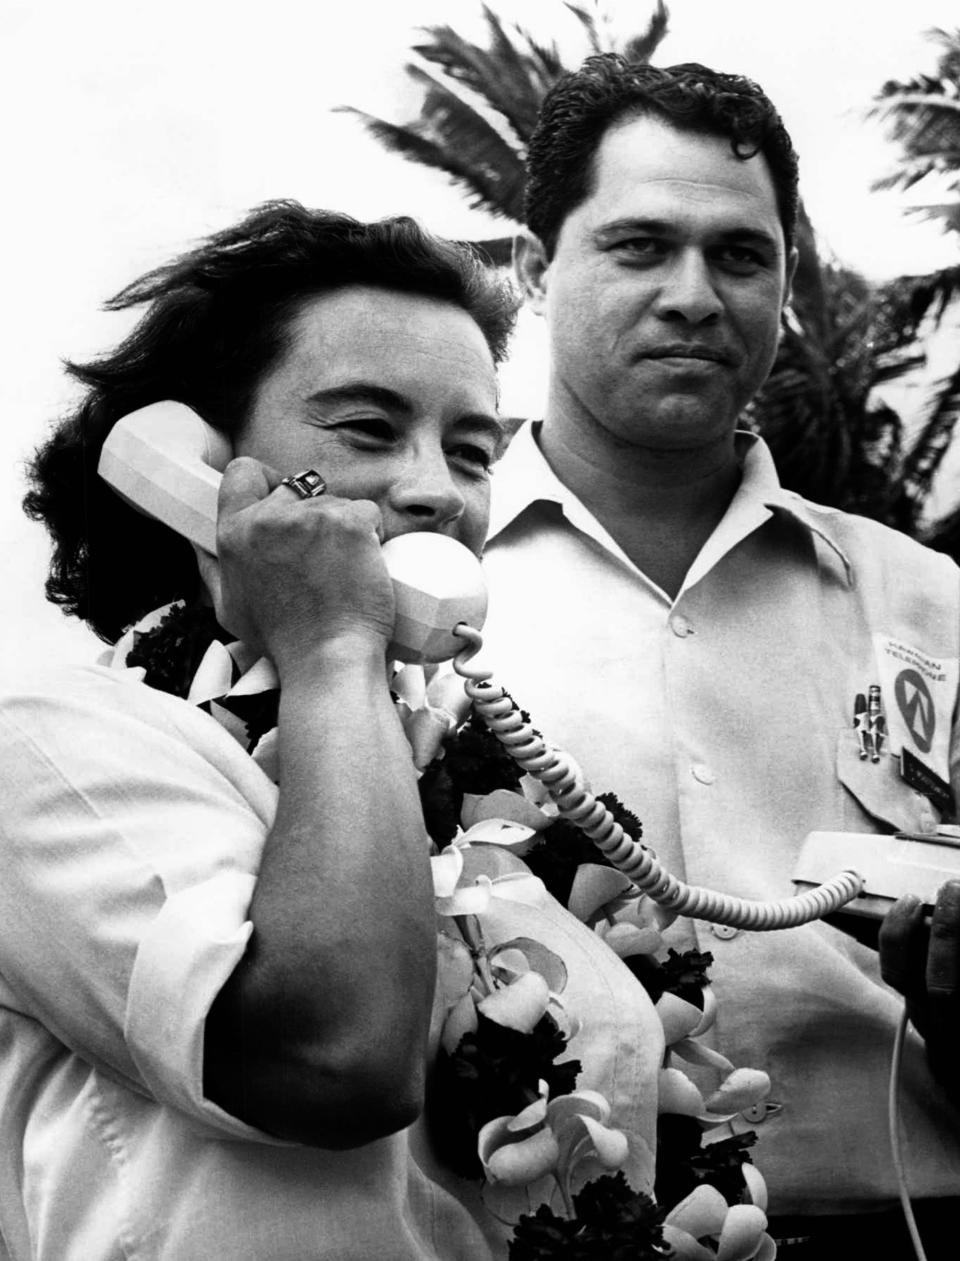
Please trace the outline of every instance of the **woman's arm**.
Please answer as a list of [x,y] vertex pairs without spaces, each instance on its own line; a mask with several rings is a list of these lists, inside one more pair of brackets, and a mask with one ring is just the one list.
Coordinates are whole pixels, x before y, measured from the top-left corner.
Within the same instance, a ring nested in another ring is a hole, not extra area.
[[242,1120],[278,1136],[324,1147],[354,1147],[410,1124],[422,1107],[427,1033],[435,973],[435,928],[427,842],[410,754],[389,694],[383,658],[393,619],[392,592],[379,552],[373,504],[335,500],[295,501],[284,491],[263,500],[274,479],[251,461],[237,461],[227,472],[221,499],[221,592],[218,611],[226,626],[271,655],[281,679],[279,803],[275,822],[267,839],[250,913],[254,931],[247,954],[215,1001],[206,1026],[205,1089],[209,1098]]

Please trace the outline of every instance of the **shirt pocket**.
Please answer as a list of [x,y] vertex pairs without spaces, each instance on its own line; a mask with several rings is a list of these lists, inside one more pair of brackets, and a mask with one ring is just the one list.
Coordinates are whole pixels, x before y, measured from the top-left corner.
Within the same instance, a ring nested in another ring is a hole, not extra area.
[[935,830],[940,821],[940,814],[927,798],[907,784],[900,775],[899,759],[884,751],[878,763],[860,757],[857,733],[852,729],[844,729],[838,736],[836,769],[842,797],[841,808],[843,831],[863,831],[928,833]]

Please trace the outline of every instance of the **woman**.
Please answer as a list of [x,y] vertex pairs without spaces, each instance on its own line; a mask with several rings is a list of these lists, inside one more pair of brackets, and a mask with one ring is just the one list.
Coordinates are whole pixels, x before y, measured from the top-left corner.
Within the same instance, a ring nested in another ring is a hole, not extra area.
[[[113,354],[71,370],[88,391],[36,457],[27,510],[47,522],[58,544],[47,592],[112,642],[131,624],[105,664],[36,679],[0,707],[0,764],[8,791],[2,825],[0,1145],[0,1226],[9,1257],[20,1259],[198,1258],[478,1259],[505,1254],[504,1229],[470,1182],[439,1162],[420,1115],[443,1020],[468,998],[470,960],[506,942],[490,988],[501,991],[525,929],[566,970],[564,999],[593,1013],[574,1046],[585,1066],[580,1081],[619,1099],[633,1169],[649,1182],[660,1030],[644,991],[602,942],[541,893],[491,906],[482,944],[446,924],[438,946],[433,874],[413,761],[385,662],[396,610],[379,543],[412,530],[446,533],[479,554],[486,527],[489,470],[501,446],[495,373],[513,318],[513,300],[467,251],[429,238],[407,219],[370,225],[277,202],[127,288],[111,306],[149,305],[138,326]],[[229,437],[236,457],[222,479],[216,561],[122,503],[94,474],[103,439],[124,413],[168,397],[187,404]],[[320,471],[326,493],[310,495],[293,479],[303,471]]]

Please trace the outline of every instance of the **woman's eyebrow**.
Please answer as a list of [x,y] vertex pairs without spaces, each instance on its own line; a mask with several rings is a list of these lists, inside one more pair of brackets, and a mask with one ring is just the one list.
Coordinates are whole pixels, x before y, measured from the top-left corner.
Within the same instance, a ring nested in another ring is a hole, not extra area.
[[316,391],[309,396],[308,401],[332,405],[369,403],[394,412],[410,414],[413,409],[411,402],[403,395],[389,388],[371,382],[357,381]]

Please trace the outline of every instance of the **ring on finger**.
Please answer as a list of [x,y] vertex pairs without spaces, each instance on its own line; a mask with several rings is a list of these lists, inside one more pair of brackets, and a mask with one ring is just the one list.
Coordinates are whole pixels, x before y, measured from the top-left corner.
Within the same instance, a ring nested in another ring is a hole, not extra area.
[[320,473],[313,469],[307,469],[295,475],[282,478],[280,484],[288,487],[302,499],[307,499],[320,496],[325,492],[327,485]]

